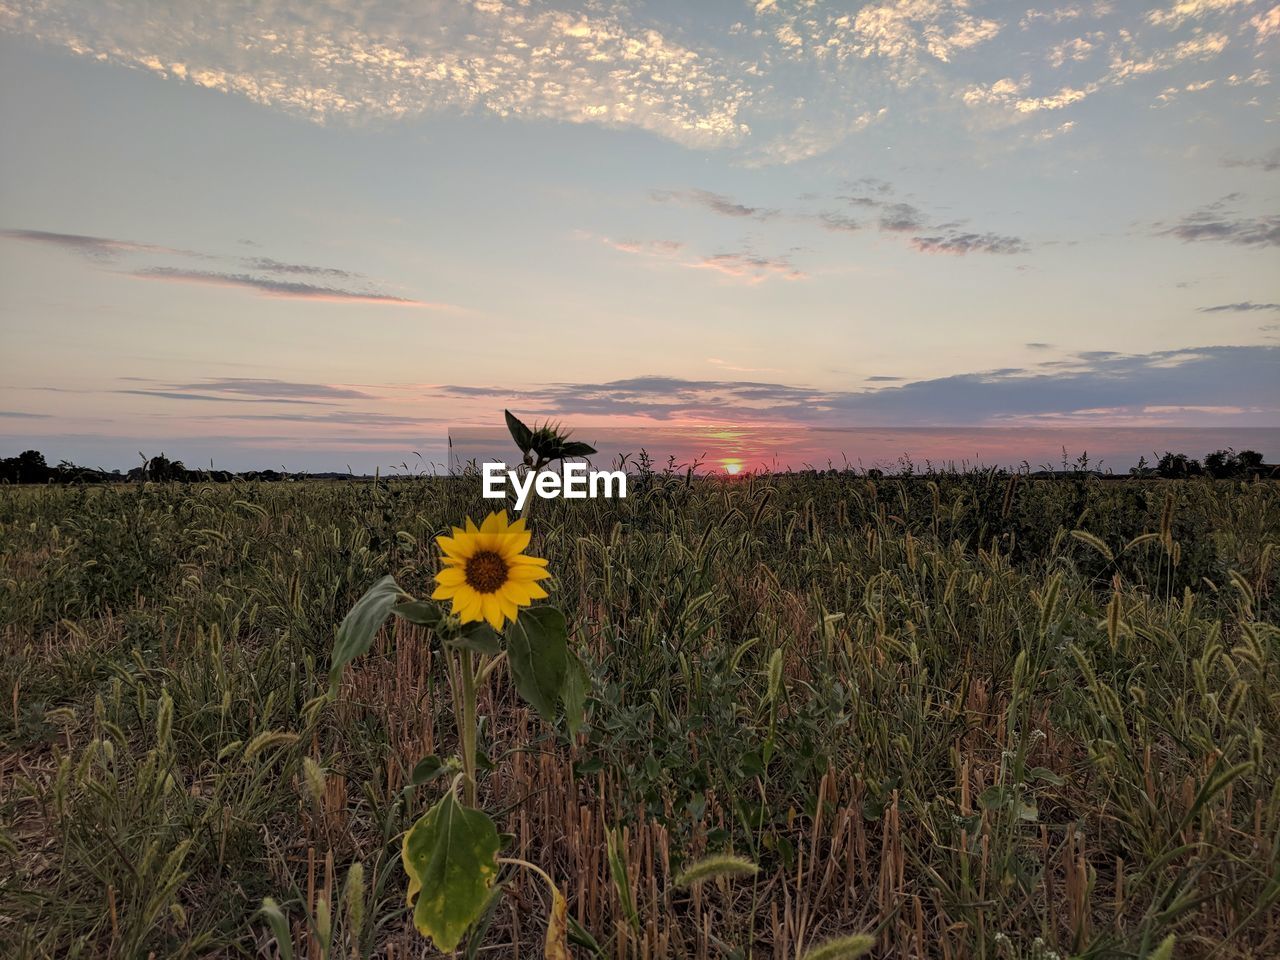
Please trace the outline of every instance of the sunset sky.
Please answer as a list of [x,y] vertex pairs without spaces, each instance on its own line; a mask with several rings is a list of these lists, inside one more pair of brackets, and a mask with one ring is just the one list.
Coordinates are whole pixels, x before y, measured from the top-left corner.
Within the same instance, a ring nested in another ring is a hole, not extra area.
[[1175,0],[1047,5],[954,0],[823,3],[791,0],[546,4],[533,0],[315,2],[0,0],[0,457],[34,446],[53,459],[123,469],[160,450],[194,465],[371,471],[412,457],[440,458],[448,429],[500,424],[503,406],[591,429],[744,428],[744,434],[893,427],[1280,426],[1280,6],[1264,0]]

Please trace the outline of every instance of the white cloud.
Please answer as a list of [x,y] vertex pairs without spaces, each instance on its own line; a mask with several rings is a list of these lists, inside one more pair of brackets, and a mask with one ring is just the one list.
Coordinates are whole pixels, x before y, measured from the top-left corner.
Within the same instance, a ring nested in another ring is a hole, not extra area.
[[306,116],[316,121],[402,118],[447,109],[642,128],[693,147],[733,145],[749,133],[739,114],[750,93],[715,57],[699,53],[653,29],[629,23],[619,14],[582,14],[481,0],[473,5],[427,0],[379,5],[320,4],[295,0],[254,11],[233,0],[138,3],[126,12],[69,0],[12,0],[0,10],[0,26],[97,59],[133,66]]
[[1274,36],[1280,35],[1280,3],[1270,9],[1251,18],[1248,24],[1255,30],[1257,43],[1261,43]]
[[1147,16],[1148,23],[1175,28],[1190,20],[1197,20],[1238,7],[1251,6],[1255,0],[1178,0],[1171,7],[1151,10]]

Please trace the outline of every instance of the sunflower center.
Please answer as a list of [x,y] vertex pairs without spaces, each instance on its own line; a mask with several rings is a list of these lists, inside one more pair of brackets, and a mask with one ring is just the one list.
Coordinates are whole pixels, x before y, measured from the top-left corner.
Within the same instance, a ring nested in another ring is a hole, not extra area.
[[465,582],[479,593],[488,594],[496,592],[508,580],[508,567],[501,555],[493,551],[477,551],[465,564]]

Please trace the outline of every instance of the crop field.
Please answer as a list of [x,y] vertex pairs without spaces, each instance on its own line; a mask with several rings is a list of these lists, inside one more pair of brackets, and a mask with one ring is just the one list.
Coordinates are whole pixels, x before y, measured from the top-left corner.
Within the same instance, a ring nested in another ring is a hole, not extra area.
[[[660,471],[634,478],[626,500],[536,501],[527,519],[585,677],[585,725],[541,717],[517,695],[506,660],[494,657],[478,700],[477,800],[502,831],[501,887],[456,949],[458,957],[542,957],[549,887],[510,859],[540,866],[566,897],[570,956],[620,958],[838,957],[841,937],[869,934],[872,957],[964,959],[1280,957],[1280,489],[1271,481],[1045,479],[985,472],[891,478],[832,471],[716,480]],[[425,628],[392,617],[329,686],[337,627],[365,590],[390,573],[405,590],[428,597],[441,559],[434,538],[494,508],[473,479],[0,488],[0,955],[7,957],[439,957],[413,926],[401,837],[450,788],[448,759],[461,749],[439,644]],[[719,853],[756,865],[689,884],[681,873]]]

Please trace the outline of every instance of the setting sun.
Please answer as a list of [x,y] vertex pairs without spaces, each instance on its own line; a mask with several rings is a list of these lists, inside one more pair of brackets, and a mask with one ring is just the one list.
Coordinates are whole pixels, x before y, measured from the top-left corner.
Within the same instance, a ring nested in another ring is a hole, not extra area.
[[726,474],[733,475],[739,474],[743,468],[743,464],[741,460],[735,458],[722,460],[723,467]]

